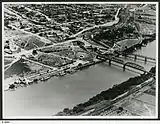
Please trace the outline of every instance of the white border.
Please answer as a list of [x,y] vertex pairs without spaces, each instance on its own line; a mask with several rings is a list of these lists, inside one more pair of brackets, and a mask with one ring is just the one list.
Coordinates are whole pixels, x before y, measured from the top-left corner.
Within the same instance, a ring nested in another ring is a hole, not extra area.
[[156,97],[157,95],[156,102],[156,114],[158,119],[158,90],[159,92],[158,86],[159,88],[158,81],[158,57],[159,59],[158,55],[158,51],[159,41],[159,36],[158,38],[159,34],[159,28],[158,30],[159,24],[159,12],[158,14],[159,10],[158,2],[157,1],[156,8],[157,8],[156,11]]
[[[156,43],[157,41],[156,46],[156,116],[135,116],[137,117],[131,116],[47,116],[38,116],[40,117],[32,116],[18,116],[3,118],[6,119],[8,118],[11,119],[43,119],[41,118],[46,119],[149,119],[154,119],[158,118],[158,33],[159,35],[158,28],[158,19],[159,19],[158,15],[159,9],[158,2],[111,2],[113,3],[109,2],[2,2],[2,71],[4,72],[4,46],[4,41],[3,43],[4,37],[4,11],[4,4],[67,4],[65,3],[70,4],[108,4],[106,3],[111,4],[156,4]],[[3,99],[4,99],[4,86],[2,82],[3,87],[2,85]],[[2,77],[4,81],[4,73],[3,75]],[[4,100],[3,101],[3,109],[4,107]],[[4,115],[4,110],[3,112],[3,117]]]
[[[81,121],[76,120],[75,122],[75,120],[69,121],[53,121],[55,122],[48,120],[50,121],[45,121],[46,124],[54,124],[52,123],[57,124],[158,124],[158,121],[145,121],[147,120],[143,121],[145,120],[141,121],[125,121],[127,120],[123,121],[114,121],[116,120],[112,121],[107,121],[107,122],[103,120],[104,121],[85,121],[81,120]],[[28,124],[28,122],[26,121],[7,121],[5,122],[10,122],[12,124]],[[44,122],[42,121],[29,121],[29,123],[34,124],[44,124]]]

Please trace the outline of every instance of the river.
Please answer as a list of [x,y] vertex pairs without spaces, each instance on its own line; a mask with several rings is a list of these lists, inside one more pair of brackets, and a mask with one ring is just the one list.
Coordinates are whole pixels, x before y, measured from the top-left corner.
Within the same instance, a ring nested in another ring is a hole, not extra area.
[[[67,75],[63,77],[58,78],[54,77],[45,82],[39,84],[35,84],[30,86],[26,88],[22,88],[15,90],[17,91],[9,92],[4,92],[4,117],[27,116],[50,116],[62,110],[66,107],[70,108],[78,104],[86,101],[90,98],[104,90],[108,89],[108,88],[113,86],[115,84],[119,84],[124,81],[131,77],[133,77],[137,75],[137,74],[128,71],[124,72],[119,68],[111,66],[111,67],[103,63],[91,67],[87,69],[77,72],[71,75]],[[155,41],[150,43],[145,47],[141,49],[136,51],[136,53],[156,58],[156,43]],[[145,68],[150,69],[155,64],[144,64],[144,62],[138,62],[145,66]]]

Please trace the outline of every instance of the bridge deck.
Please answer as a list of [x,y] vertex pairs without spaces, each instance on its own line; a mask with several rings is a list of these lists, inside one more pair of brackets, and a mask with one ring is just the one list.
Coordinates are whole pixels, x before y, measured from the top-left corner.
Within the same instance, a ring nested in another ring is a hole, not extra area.
[[[127,66],[132,68],[135,69],[136,69],[145,73],[151,73],[147,71],[146,71],[144,67],[134,62],[129,61],[125,61],[122,59],[117,57],[109,58],[109,57],[104,55],[103,57],[103,55],[99,56],[98,54],[97,58],[100,59],[104,60],[104,59],[112,61],[123,65],[123,66]],[[154,75],[154,74],[153,73],[153,75]]]
[[146,56],[137,54],[127,54],[127,56],[135,56],[145,58],[156,61],[156,59],[151,57]]

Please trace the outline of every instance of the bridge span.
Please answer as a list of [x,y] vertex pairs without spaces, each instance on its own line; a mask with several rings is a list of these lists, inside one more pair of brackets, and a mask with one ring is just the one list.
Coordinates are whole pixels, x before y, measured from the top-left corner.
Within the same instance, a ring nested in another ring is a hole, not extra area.
[[129,57],[127,58],[132,58],[135,60],[133,61],[139,60],[144,61],[146,64],[148,62],[156,64],[154,63],[156,63],[156,59],[151,57],[146,56],[138,54],[123,54],[121,55],[126,57],[125,58]]
[[125,68],[127,67],[131,67],[129,68],[135,69],[144,73],[151,73],[146,70],[145,69],[144,67],[136,63],[131,61],[127,61],[121,58],[113,56],[110,57],[106,55],[97,55],[97,59],[104,60],[102,61],[106,60],[107,62],[107,59],[110,67],[113,63],[111,62],[114,62],[118,64],[119,64],[123,65],[121,66],[123,69],[124,72],[126,69],[131,71],[135,72],[135,71]]

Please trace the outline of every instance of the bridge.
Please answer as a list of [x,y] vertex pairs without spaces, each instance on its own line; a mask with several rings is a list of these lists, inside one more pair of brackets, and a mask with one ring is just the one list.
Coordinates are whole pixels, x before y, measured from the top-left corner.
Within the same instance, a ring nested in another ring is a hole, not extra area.
[[126,67],[130,67],[130,68],[138,70],[144,73],[151,73],[147,71],[146,71],[144,67],[134,62],[130,61],[125,61],[124,59],[117,57],[113,56],[101,55],[97,55],[97,59],[99,59],[105,61],[103,60],[108,60],[109,65],[110,67],[113,63],[111,62],[115,62],[122,65],[121,68],[122,66],[124,72],[126,69],[132,71],[134,71],[126,68]]
[[146,63],[147,62],[156,64],[154,63],[156,63],[156,59],[151,57],[146,56],[138,54],[123,54],[121,55],[126,57],[124,58],[130,57],[128,58],[133,58],[135,60],[133,61],[139,60],[144,61]]
[[125,67],[127,66],[133,68],[144,72],[145,70],[146,69],[142,66],[133,62],[127,62],[123,64],[123,69],[125,72]]

